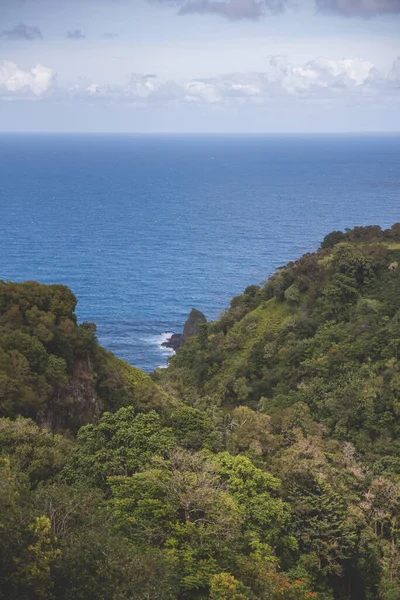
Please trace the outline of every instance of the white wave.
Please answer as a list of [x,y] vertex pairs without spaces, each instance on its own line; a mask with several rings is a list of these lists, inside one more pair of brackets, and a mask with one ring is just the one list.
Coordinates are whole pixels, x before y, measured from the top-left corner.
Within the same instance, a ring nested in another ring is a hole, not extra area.
[[149,336],[143,340],[155,346],[165,355],[173,355],[176,353],[173,349],[162,346],[162,344],[166,342],[170,339],[173,334],[169,332],[165,332],[160,335],[154,336]]

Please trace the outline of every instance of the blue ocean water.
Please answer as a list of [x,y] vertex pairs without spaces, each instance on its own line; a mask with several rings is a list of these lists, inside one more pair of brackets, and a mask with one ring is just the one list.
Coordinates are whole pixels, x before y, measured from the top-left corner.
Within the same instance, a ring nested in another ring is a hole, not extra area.
[[148,371],[166,363],[168,352],[159,348],[163,333],[180,331],[192,306],[201,310],[213,320],[229,303],[230,298],[250,284],[265,280],[277,266],[316,248],[326,232],[356,225],[379,224],[385,228],[400,219],[400,136],[380,135],[346,136],[174,136],[66,135],[18,135],[0,135],[0,279],[17,281],[28,280],[67,284],[78,297],[78,319],[97,322],[99,341],[117,355]]

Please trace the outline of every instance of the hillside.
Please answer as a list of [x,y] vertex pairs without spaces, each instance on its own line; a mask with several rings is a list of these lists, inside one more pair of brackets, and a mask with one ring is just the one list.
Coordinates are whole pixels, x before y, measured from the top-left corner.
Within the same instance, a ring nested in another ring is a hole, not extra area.
[[123,406],[136,405],[140,398],[160,395],[147,375],[115,357],[99,346],[95,335],[96,327],[91,322],[78,325],[75,313],[76,299],[69,289],[61,285],[48,286],[32,282],[19,283],[0,282],[0,417],[14,417],[18,415],[31,418],[39,424],[45,424],[53,430],[76,430],[83,424],[97,420],[105,410],[115,410]]
[[398,358],[400,346],[400,226],[396,224],[389,230],[382,232],[379,227],[356,228],[346,233],[336,232],[326,236],[321,249],[281,268],[262,286],[249,286],[241,296],[233,298],[229,308],[216,322],[203,326],[201,333],[170,360],[170,368],[156,377],[164,386],[190,403],[196,403],[198,398],[209,396],[227,409],[243,404],[268,415],[276,410],[301,403],[309,408],[314,418],[325,425],[334,438],[352,443],[372,463],[383,455],[390,455],[391,468],[400,474],[399,413],[400,372]]
[[400,348],[400,228],[398,224],[386,231],[370,226],[327,235],[321,249],[279,269],[264,285],[248,287],[215,322],[203,324],[196,338],[190,337],[165,369],[149,377],[99,347],[93,325],[76,323],[74,295],[62,286],[2,283],[0,287],[1,411],[0,432],[0,600],[338,600],[397,600],[400,596],[400,468],[399,423],[400,379],[398,352]]

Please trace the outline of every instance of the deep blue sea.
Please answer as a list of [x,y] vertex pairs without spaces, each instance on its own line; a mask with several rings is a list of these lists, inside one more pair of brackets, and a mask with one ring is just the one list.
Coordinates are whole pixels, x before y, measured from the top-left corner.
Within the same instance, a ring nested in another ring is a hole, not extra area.
[[341,136],[177,136],[65,135],[17,135],[0,135],[0,206],[1,210],[0,279],[17,281],[30,280],[68,285],[78,297],[78,319],[97,322],[99,341],[115,354],[148,371],[167,362],[168,352],[160,348],[161,337],[169,332],[179,332],[192,306],[201,310],[213,320],[245,286],[265,280],[276,267],[317,248],[324,235],[334,229],[371,224],[387,227],[400,219],[400,136],[381,135]]

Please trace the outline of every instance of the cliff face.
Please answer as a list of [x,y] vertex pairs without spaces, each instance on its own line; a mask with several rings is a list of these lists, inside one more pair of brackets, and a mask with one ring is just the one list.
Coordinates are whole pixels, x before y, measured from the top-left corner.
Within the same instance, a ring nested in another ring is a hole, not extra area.
[[93,324],[85,323],[78,325],[75,313],[76,299],[68,288],[58,285],[49,286],[30,282],[19,284],[0,282],[0,417],[13,417],[20,415],[31,418],[38,423],[47,425],[54,431],[69,429],[75,431],[85,423],[96,421],[104,410],[115,410],[123,406],[134,405],[139,401],[135,385],[146,386],[146,398],[158,393],[150,378],[139,370],[118,359],[98,345]]
[[66,385],[59,389],[50,396],[45,408],[43,416],[39,413],[36,418],[39,423],[44,425],[53,431],[61,431],[67,429],[76,430],[83,424],[97,421],[104,409],[104,405],[96,390],[94,371],[89,360],[77,360],[73,366],[72,371],[68,378]]

